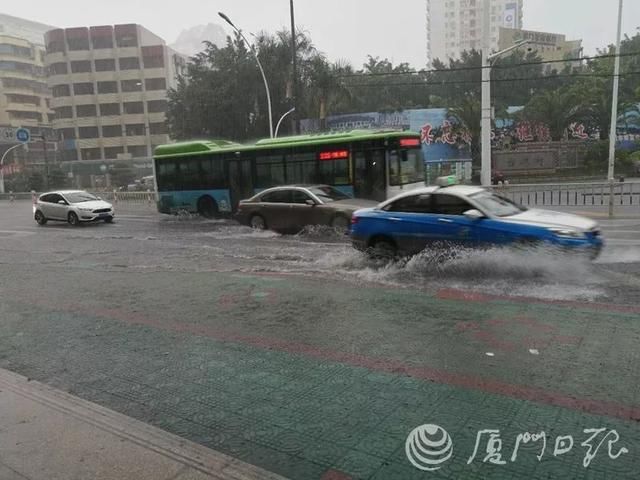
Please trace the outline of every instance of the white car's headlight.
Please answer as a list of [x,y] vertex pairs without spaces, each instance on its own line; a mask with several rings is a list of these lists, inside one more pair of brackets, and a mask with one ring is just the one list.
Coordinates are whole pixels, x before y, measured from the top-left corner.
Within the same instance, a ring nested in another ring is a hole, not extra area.
[[580,231],[564,228],[551,228],[550,231],[559,237],[566,238],[584,238],[584,233]]

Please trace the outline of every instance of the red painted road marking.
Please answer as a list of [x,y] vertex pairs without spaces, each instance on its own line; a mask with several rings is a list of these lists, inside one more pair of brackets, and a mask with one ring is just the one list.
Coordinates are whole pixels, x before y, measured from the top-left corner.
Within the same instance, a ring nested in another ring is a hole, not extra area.
[[505,302],[534,304],[551,305],[601,311],[610,311],[620,313],[640,313],[640,307],[636,306],[588,302],[557,300],[550,300],[528,297],[486,294],[453,289],[441,289],[436,294],[436,298],[443,300],[449,300],[484,303],[493,302]]
[[373,358],[362,355],[328,350],[305,344],[264,337],[249,336],[232,332],[189,323],[163,322],[148,317],[140,313],[129,312],[121,309],[92,309],[76,305],[58,306],[58,310],[95,316],[116,320],[133,325],[143,325],[167,331],[184,333],[208,337],[220,341],[228,341],[270,350],[279,350],[286,353],[303,355],[321,360],[336,362],[392,374],[402,374],[412,377],[437,383],[485,392],[533,402],[582,411],[590,414],[614,417],[626,420],[640,421],[640,407],[624,405],[614,402],[576,398],[566,394],[547,391],[539,388],[507,383],[478,376],[465,375],[427,367],[412,367],[394,360]]
[[321,476],[321,480],[352,480],[352,477],[342,472],[332,469],[324,473],[322,477]]

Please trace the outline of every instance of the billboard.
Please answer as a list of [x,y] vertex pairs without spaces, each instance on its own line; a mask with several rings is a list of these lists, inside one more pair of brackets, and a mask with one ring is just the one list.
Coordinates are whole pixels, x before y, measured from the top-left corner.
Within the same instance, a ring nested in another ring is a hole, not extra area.
[[514,29],[519,27],[518,22],[518,3],[506,3],[503,20],[503,27],[510,28]]

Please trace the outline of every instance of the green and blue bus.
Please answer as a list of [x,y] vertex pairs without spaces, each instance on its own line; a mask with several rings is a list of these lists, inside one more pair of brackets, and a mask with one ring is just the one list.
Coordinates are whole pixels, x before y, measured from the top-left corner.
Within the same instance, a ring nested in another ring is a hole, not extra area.
[[340,133],[318,134],[260,140],[252,144],[240,144],[222,140],[186,142],[159,146],[154,153],[154,173],[157,185],[159,212],[169,214],[186,211],[208,217],[233,214],[240,200],[248,198],[263,190],[274,186],[296,184],[328,184],[353,197],[382,201],[404,191],[424,185],[425,171],[420,137],[417,133],[383,130],[362,130]]

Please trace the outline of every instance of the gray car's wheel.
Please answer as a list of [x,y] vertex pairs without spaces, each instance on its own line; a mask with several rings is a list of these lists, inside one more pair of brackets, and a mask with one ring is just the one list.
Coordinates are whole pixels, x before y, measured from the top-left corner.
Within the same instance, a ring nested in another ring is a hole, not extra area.
[[337,230],[346,232],[349,229],[350,223],[349,219],[343,215],[337,215],[332,219],[331,223],[331,227],[332,227]]
[[250,227],[256,230],[265,230],[267,229],[267,225],[265,220],[261,215],[255,214],[250,219]]
[[38,224],[39,225],[45,225],[47,222],[47,220],[43,213],[39,210],[37,211],[36,211],[34,216],[35,220]]
[[70,212],[68,215],[68,223],[73,226],[78,226],[80,222],[78,217],[76,213],[74,212]]

